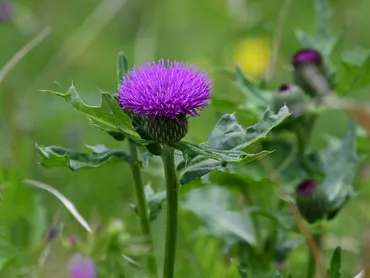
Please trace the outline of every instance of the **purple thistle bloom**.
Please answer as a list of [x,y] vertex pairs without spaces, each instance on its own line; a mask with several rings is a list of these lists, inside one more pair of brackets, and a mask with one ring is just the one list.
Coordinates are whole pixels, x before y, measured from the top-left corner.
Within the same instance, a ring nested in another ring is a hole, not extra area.
[[208,101],[211,96],[211,82],[207,74],[196,69],[193,65],[185,64],[181,62],[171,62],[168,60],[166,64],[163,59],[156,63],[145,63],[138,67],[127,73],[118,89],[119,93],[118,97],[118,101],[121,107],[139,115],[145,116],[169,118],[177,120],[182,115],[189,115],[194,117],[199,115],[197,110],[202,110],[203,107],[208,106]]
[[292,62],[295,68],[303,65],[310,64],[321,65],[322,63],[322,58],[321,54],[317,51],[313,49],[304,49],[297,51],[293,56]]
[[3,21],[7,21],[11,18],[12,14],[12,5],[11,7],[10,3],[4,1],[4,2],[0,0],[0,22]]
[[69,262],[68,266],[69,272],[69,277],[72,278],[96,278],[96,273],[95,266],[92,260],[89,259],[82,256],[81,254],[77,253],[72,258]]
[[317,183],[314,181],[310,180],[306,180],[302,182],[297,186],[296,193],[302,196],[306,196],[310,194],[317,188]]

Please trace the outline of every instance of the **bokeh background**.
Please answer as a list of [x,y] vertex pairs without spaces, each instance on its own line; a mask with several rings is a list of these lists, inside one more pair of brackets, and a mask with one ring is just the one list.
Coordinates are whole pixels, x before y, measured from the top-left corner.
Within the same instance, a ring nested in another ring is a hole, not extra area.
[[[100,100],[99,90],[115,93],[117,85],[116,72],[116,55],[121,49],[126,53],[130,66],[162,58],[188,61],[209,72],[213,80],[213,95],[236,99],[242,96],[240,91],[226,75],[221,73],[223,69],[233,70],[235,64],[239,64],[247,76],[256,79],[263,77],[269,64],[278,19],[282,7],[289,7],[278,51],[275,84],[290,79],[290,55],[300,47],[295,35],[296,30],[314,31],[315,27],[314,0],[191,0],[181,1],[163,0],[159,1],[145,0],[64,0],[20,0],[8,1],[0,0],[0,6],[6,3],[11,7],[8,16],[0,17],[0,71],[14,54],[45,28],[49,27],[51,32],[44,40],[27,54],[0,82],[0,166],[4,172],[13,170],[19,179],[27,178],[42,181],[56,188],[72,201],[84,217],[94,225],[105,225],[111,218],[123,219],[129,232],[134,235],[138,233],[137,217],[128,205],[135,202],[130,171],[127,165],[121,164],[94,170],[73,172],[66,169],[45,170],[38,166],[33,144],[56,145],[86,151],[85,145],[105,144],[112,147],[125,147],[89,125],[84,117],[76,112],[60,99],[39,91],[39,89],[53,89],[65,92],[73,82],[84,101],[90,104],[98,104]],[[370,190],[366,188],[366,177],[358,180],[359,197],[348,205],[331,227],[333,236],[327,247],[330,251],[339,243],[343,244],[344,277],[349,277],[360,267],[361,259],[360,250],[361,238],[370,216],[369,210]],[[179,277],[225,277],[210,275],[219,272],[216,260],[220,259],[218,243],[205,237],[195,237],[193,233],[199,225],[195,217],[185,213],[181,222],[178,264]],[[370,0],[337,0],[332,2],[334,11],[333,29],[338,33],[348,24],[349,28],[346,44],[368,46],[370,42],[368,16]],[[44,192],[32,190],[26,194],[34,194],[33,205],[42,211],[40,218],[32,223],[37,226],[41,236],[53,221],[63,222],[63,235],[75,235],[83,240],[85,231],[54,197]],[[315,135],[314,145],[321,146],[329,134],[343,134],[347,117],[339,112],[325,114],[319,122]],[[193,142],[203,142],[217,120],[216,112],[211,106],[206,109],[199,118],[191,121],[191,129],[186,140]],[[45,268],[44,277],[66,277],[64,270],[70,253],[56,251]],[[155,241],[160,253],[163,242],[163,216],[154,223]],[[145,181],[150,182],[155,189],[163,189],[162,179],[152,174],[146,176]],[[14,200],[20,208],[28,201],[27,197],[18,196]],[[300,255],[289,265],[299,274]],[[369,99],[364,92],[356,97],[363,99]],[[58,82],[62,88],[55,86],[54,81]]]

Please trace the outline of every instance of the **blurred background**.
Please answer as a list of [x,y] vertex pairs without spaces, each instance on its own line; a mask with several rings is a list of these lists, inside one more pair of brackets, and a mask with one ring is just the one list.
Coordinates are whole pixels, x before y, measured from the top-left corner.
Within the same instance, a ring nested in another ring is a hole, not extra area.
[[[47,0],[0,0],[0,166],[3,173],[13,172],[16,179],[32,179],[44,182],[58,189],[73,202],[83,216],[94,226],[103,225],[113,218],[124,220],[127,230],[134,235],[139,232],[136,216],[128,205],[135,202],[130,170],[126,164],[120,164],[93,170],[73,172],[67,169],[56,169],[46,170],[37,165],[34,147],[35,142],[45,145],[60,145],[68,148],[86,151],[85,145],[105,144],[111,147],[122,147],[119,143],[89,125],[86,119],[68,106],[63,100],[39,91],[41,89],[51,89],[66,93],[72,81],[85,103],[98,104],[100,100],[99,89],[115,94],[117,85],[116,70],[116,55],[121,49],[126,53],[130,66],[162,58],[188,61],[209,72],[213,80],[213,94],[227,98],[241,98],[241,92],[228,77],[221,73],[222,69],[233,70],[235,64],[239,64],[246,75],[253,79],[262,78],[265,74],[273,51],[272,45],[282,7],[288,11],[281,37],[281,45],[277,54],[276,85],[290,78],[290,56],[300,47],[294,33],[298,30],[313,31],[315,27],[314,0],[285,1],[281,0],[191,0],[181,1],[163,0],[159,1],[143,0],[78,0],[53,1]],[[370,197],[370,190],[362,186],[367,183],[365,178],[357,182],[360,193],[356,202],[351,202],[332,226],[334,236],[331,248],[339,241],[343,241],[345,262],[343,277],[348,277],[359,265],[360,239],[370,217],[368,201]],[[14,198],[17,209],[37,211],[35,221],[30,222],[37,227],[39,235],[45,235],[50,224],[56,221],[63,224],[63,234],[84,238],[85,232],[54,196],[28,188],[22,196]],[[198,222],[193,216],[186,214],[187,222],[180,227],[179,260],[179,273],[184,273],[183,277],[217,277],[204,275],[214,268],[214,254],[221,247],[205,238],[194,239],[191,225],[197,226]],[[370,0],[337,0],[332,1],[334,12],[333,28],[338,33],[349,23],[346,44],[368,46],[370,42],[368,18],[370,7]],[[192,120],[187,140],[193,142],[203,142],[218,119],[212,106],[206,109],[199,118]],[[343,134],[347,118],[339,112],[329,113],[319,122],[314,143],[320,146],[328,134]],[[63,271],[71,252],[54,253],[44,271],[45,277],[66,277]],[[13,56],[43,30],[45,36],[8,73],[5,66]],[[163,216],[154,223],[155,242],[160,249],[163,244]],[[154,189],[163,189],[162,179],[152,174],[145,177],[145,182],[150,181]],[[192,276],[185,275],[190,262],[192,266]],[[370,100],[369,96],[364,93],[354,97]],[[7,220],[9,215],[2,211],[2,218]],[[58,89],[54,80],[62,87]]]

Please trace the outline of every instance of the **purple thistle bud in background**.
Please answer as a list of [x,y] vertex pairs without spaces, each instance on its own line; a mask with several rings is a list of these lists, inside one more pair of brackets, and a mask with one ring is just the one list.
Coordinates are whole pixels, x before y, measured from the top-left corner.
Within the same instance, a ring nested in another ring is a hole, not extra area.
[[96,278],[96,271],[95,266],[92,260],[84,257],[81,254],[77,253],[72,258],[69,262],[68,266],[69,274],[69,278]]
[[318,95],[322,96],[328,94],[333,86],[333,81],[329,78],[325,67],[323,58],[319,51],[312,49],[303,49],[296,52],[292,57],[292,64],[294,68],[294,80],[296,84],[300,86],[303,90],[311,96],[314,97]]
[[273,98],[272,109],[277,113],[282,106],[287,105],[294,118],[301,116],[306,110],[307,103],[306,99],[305,94],[300,88],[294,85],[288,84],[282,84],[274,95]]
[[193,65],[185,64],[181,62],[166,62],[162,59],[157,63],[145,63],[138,67],[127,73],[118,89],[119,93],[118,97],[118,101],[122,109],[131,113],[135,116],[141,116],[142,120],[140,124],[145,131],[155,140],[162,142],[175,142],[179,141],[186,135],[188,127],[187,118],[190,116],[194,117],[199,115],[198,112],[208,105],[208,101],[211,96],[211,82],[207,74],[196,69]]
[[6,1],[2,1],[0,0],[0,22],[5,21],[7,21],[11,19],[12,15],[12,8],[11,4]]
[[313,223],[324,218],[328,213],[329,206],[329,202],[327,197],[325,193],[322,189],[317,183],[316,181],[310,180],[304,180],[297,186],[296,191],[296,203],[299,210],[301,214],[309,223]]
[[294,67],[298,67],[303,66],[309,64],[313,64],[319,66],[322,64],[322,59],[323,61],[321,54],[317,51],[313,49],[304,49],[297,51],[293,56],[292,63]]

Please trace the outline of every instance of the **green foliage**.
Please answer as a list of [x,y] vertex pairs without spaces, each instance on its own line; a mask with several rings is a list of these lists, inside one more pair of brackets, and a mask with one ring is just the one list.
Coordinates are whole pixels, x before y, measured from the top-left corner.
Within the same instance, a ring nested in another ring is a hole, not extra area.
[[328,273],[331,278],[340,278],[341,276],[340,272],[341,268],[341,258],[342,250],[340,246],[338,246],[334,251],[331,259],[330,266]]
[[213,170],[220,171],[225,171],[228,163],[246,163],[262,157],[270,152],[264,151],[254,154],[248,154],[242,150],[246,150],[266,137],[268,132],[283,121],[289,114],[287,107],[283,107],[276,115],[271,110],[267,109],[260,122],[255,125],[245,129],[238,123],[236,117],[231,114],[224,115],[218,122],[208,138],[205,146],[199,145],[194,145],[181,142],[174,146],[183,152],[184,159],[178,164],[177,169],[179,173],[179,179],[181,184],[185,184],[197,178],[204,176]]
[[114,150],[110,149],[103,145],[86,146],[92,150],[92,154],[85,153],[62,148],[61,147],[53,146],[46,147],[36,144],[36,149],[40,157],[40,165],[46,168],[63,167],[67,168],[74,171],[81,169],[90,168],[95,168],[100,167],[107,164],[114,164],[122,162],[127,162],[131,163],[134,162],[131,158],[125,151],[121,150]]

